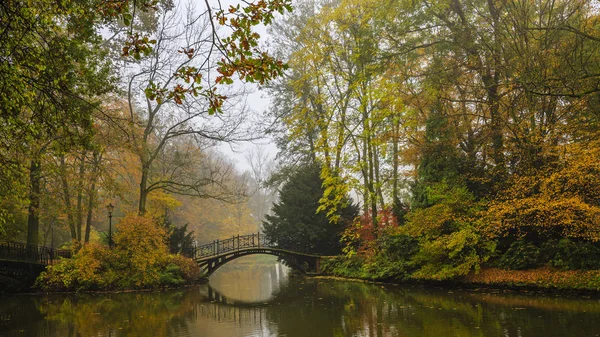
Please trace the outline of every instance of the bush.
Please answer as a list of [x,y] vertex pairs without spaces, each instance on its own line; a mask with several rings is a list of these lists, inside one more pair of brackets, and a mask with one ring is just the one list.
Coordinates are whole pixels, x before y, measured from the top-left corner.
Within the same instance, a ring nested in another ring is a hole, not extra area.
[[328,275],[351,278],[361,278],[362,274],[361,271],[363,264],[362,259],[356,256],[349,257],[343,256],[337,256],[333,257],[325,257],[321,259],[321,272]]
[[438,237],[434,240],[430,240],[422,239],[421,248],[419,252],[415,257],[413,261],[419,266],[419,270],[412,274],[412,278],[427,280],[444,280],[455,279],[467,275],[473,271],[478,272],[482,264],[488,260],[495,248],[495,243],[483,240],[481,236],[472,228],[465,226],[463,229]]
[[190,281],[197,280],[201,277],[200,270],[196,262],[188,258],[181,255],[169,255],[167,260],[168,266],[175,266],[177,269],[177,275],[182,279],[186,281]]
[[600,249],[596,244],[586,241],[577,241],[565,238],[560,240],[551,239],[544,242],[539,247],[525,239],[521,239],[514,241],[505,253],[499,259],[498,266],[505,269],[518,270],[522,270],[538,268],[547,265],[564,270],[587,270],[600,269]]
[[377,281],[402,281],[408,279],[411,273],[414,269],[411,259],[418,250],[418,243],[415,239],[403,234],[394,234],[390,235],[386,233],[382,235],[378,241],[380,249],[378,253],[369,257],[362,255],[343,256],[331,257],[322,260],[321,269],[323,273],[334,276],[365,279]]
[[521,270],[534,268],[540,266],[540,249],[532,243],[527,241],[524,239],[520,239],[513,242],[505,253],[501,257],[499,261],[499,267],[506,269]]
[[380,247],[382,248],[382,252],[386,258],[392,261],[399,261],[406,262],[410,261],[419,250],[419,242],[415,238],[405,234],[392,234],[383,236],[380,241]]
[[168,254],[165,238],[165,231],[154,223],[151,219],[138,216],[129,216],[122,220],[118,227],[118,231],[115,237],[115,245],[113,249],[95,244],[88,244],[84,246],[70,259],[63,259],[58,263],[48,267],[46,272],[42,273],[36,282],[37,288],[46,291],[112,290],[121,289],[128,289],[151,288],[162,286],[177,285],[188,282],[192,282],[200,278],[199,268],[194,261],[179,255]]
[[556,253],[550,262],[552,266],[566,270],[587,270],[600,269],[600,248],[595,244],[588,242],[579,242],[567,239],[561,239],[556,247]]
[[363,270],[369,275],[371,279],[382,281],[402,281],[408,279],[410,275],[415,269],[415,265],[412,260],[419,250],[419,242],[414,238],[405,234],[390,234],[386,233],[380,237],[379,242],[380,252],[373,257],[370,262],[366,263]]

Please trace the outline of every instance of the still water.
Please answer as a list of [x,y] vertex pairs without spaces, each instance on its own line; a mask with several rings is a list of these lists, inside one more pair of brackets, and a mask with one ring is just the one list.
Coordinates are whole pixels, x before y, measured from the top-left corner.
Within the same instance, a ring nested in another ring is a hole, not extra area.
[[211,337],[216,336],[285,336],[289,337],[336,336],[463,336],[510,337],[551,336],[600,336],[600,299],[575,297],[561,298],[536,294],[511,294],[495,292],[468,291],[402,286],[384,286],[342,281],[305,278],[291,275],[287,268],[272,261],[268,263],[263,259],[254,260],[250,257],[225,266],[211,277],[209,284],[168,291],[106,294],[34,295],[13,295],[0,297],[0,336],[86,337],[97,336],[134,336],[138,337],[181,336]]

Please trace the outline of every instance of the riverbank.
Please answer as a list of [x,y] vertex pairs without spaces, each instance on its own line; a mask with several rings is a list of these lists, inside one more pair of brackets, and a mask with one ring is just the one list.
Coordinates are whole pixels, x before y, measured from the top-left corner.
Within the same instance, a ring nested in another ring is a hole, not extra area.
[[561,270],[549,267],[545,267],[528,270],[507,270],[496,268],[482,268],[478,273],[472,272],[465,276],[446,280],[440,280],[413,276],[399,268],[395,275],[389,272],[385,278],[379,278],[373,273],[367,272],[363,266],[354,265],[350,267],[343,259],[335,258],[329,258],[322,262],[322,275],[317,277],[344,280],[348,280],[380,284],[415,284],[433,286],[438,286],[446,288],[478,288],[503,289],[521,291],[539,291],[547,293],[564,293],[600,295],[600,270]]

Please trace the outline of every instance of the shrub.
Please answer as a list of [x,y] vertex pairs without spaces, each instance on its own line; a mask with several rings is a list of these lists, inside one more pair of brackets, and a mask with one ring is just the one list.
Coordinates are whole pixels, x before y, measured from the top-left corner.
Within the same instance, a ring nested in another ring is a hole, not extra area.
[[405,234],[395,234],[386,232],[378,239],[380,252],[373,257],[364,267],[364,271],[369,275],[369,278],[380,281],[402,281],[408,279],[410,275],[415,269],[415,265],[412,260],[419,250],[419,242],[414,238]]
[[579,242],[567,239],[561,239],[556,247],[556,253],[550,262],[552,266],[562,269],[569,270],[587,270],[600,269],[600,248],[596,245],[590,242]]
[[411,276],[415,278],[429,280],[442,280],[451,279],[466,275],[473,271],[478,272],[482,263],[486,262],[495,250],[495,242],[487,239],[481,232],[482,225],[479,220],[481,211],[485,206],[484,201],[476,202],[474,197],[463,184],[452,184],[445,181],[427,187],[427,200],[434,205],[425,208],[413,210],[407,217],[407,223],[404,229],[405,233],[419,240],[420,250],[412,260],[417,269]]
[[495,243],[483,240],[477,232],[471,228],[466,227],[462,229],[439,237],[434,240],[422,240],[421,246],[420,250],[413,260],[420,267],[412,276],[417,279],[434,280],[441,280],[454,279],[468,274],[473,271],[478,272],[482,264],[488,260],[495,248]]
[[521,270],[534,268],[540,265],[540,249],[532,243],[527,241],[524,239],[520,239],[513,242],[505,253],[501,257],[499,261],[499,266],[506,269]]
[[356,256],[349,257],[343,256],[337,256],[331,257],[322,258],[321,263],[321,270],[324,274],[342,277],[354,278],[358,278],[362,277],[361,269],[363,264],[362,259]]
[[122,220],[118,227],[118,231],[115,237],[115,245],[113,249],[95,244],[84,245],[71,259],[63,259],[58,263],[48,267],[46,272],[42,273],[36,282],[36,286],[41,290],[49,291],[108,290],[123,289],[150,288],[167,285],[176,285],[197,280],[200,276],[199,268],[192,260],[179,255],[172,255],[168,254],[165,238],[165,230],[157,225],[150,219],[138,216],[129,216]]
[[182,279],[187,282],[191,282],[197,280],[201,277],[200,269],[196,263],[192,260],[181,255],[169,255],[167,261],[167,267],[170,265],[177,267],[177,275]]
[[121,260],[125,263],[124,270],[125,276],[121,281],[121,287],[126,288],[134,287],[136,288],[157,286],[160,282],[160,268],[166,265],[166,260],[168,253],[168,249],[166,243],[166,230],[155,223],[153,219],[146,217],[135,215],[124,218],[117,226],[117,232],[114,237],[117,250]]

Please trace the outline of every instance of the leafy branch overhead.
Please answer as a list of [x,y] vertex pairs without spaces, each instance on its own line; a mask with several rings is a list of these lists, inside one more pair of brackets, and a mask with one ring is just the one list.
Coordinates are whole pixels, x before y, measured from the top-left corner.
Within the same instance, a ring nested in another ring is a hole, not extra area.
[[[291,0],[261,0],[253,2],[245,2],[245,6],[230,6],[228,10],[218,9],[213,16],[210,4],[206,2],[207,11],[211,16],[212,41],[214,49],[222,56],[217,63],[218,76],[212,82],[202,83],[203,70],[197,67],[185,65],[176,70],[174,78],[183,81],[167,89],[163,83],[151,83],[146,89],[147,98],[161,104],[167,100],[172,100],[177,104],[183,104],[186,96],[197,97],[201,96],[208,99],[208,113],[222,112],[223,104],[228,97],[218,92],[217,85],[229,85],[233,83],[235,74],[242,81],[264,84],[281,75],[286,65],[260,49],[259,44],[260,35],[254,31],[256,26],[270,24],[275,14],[291,11]],[[124,25],[131,28],[122,48],[122,56],[138,60],[151,55],[157,42],[155,38],[133,31],[136,5],[143,11],[158,11],[161,4],[154,0],[131,4],[127,0],[119,2],[106,4],[107,8],[104,13],[121,18]],[[198,56],[198,51],[193,48],[181,48],[179,52],[185,54],[190,60]],[[222,37],[221,30],[226,27],[230,35]],[[211,63],[213,49],[211,48],[206,61]]]

